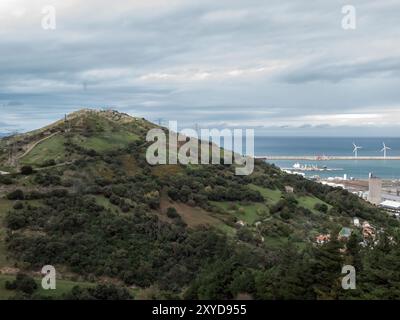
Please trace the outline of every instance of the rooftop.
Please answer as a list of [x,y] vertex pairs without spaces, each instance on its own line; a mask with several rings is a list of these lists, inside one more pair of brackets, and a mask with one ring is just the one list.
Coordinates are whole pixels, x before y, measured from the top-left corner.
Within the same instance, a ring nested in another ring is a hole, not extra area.
[[346,237],[346,238],[350,237],[352,230],[350,228],[344,227],[340,230],[339,235],[339,237]]
[[382,202],[381,201],[380,206],[394,209],[400,209],[400,202],[390,200],[386,200]]

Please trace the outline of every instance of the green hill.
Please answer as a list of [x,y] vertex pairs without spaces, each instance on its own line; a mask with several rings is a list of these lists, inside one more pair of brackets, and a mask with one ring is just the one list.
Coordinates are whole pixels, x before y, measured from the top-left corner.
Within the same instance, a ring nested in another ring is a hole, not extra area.
[[[0,176],[0,271],[8,276],[20,272],[34,275],[45,264],[54,264],[65,284],[61,292],[52,296],[61,299],[76,278],[83,289],[66,296],[70,298],[88,297],[87,284],[112,283],[117,287],[130,287],[136,298],[232,299],[244,294],[255,299],[304,299],[386,298],[392,293],[390,276],[397,277],[396,265],[385,262],[397,255],[398,222],[383,212],[344,190],[324,186],[293,175],[284,174],[278,168],[256,160],[255,171],[249,176],[235,176],[233,165],[177,165],[151,166],[146,162],[145,153],[149,144],[145,141],[146,131],[157,126],[147,121],[114,111],[80,110],[42,129],[0,140],[0,170],[11,174]],[[357,291],[343,291],[340,286],[341,267],[345,264],[355,264],[361,271]],[[355,216],[372,224],[377,231],[375,239],[363,239],[362,231],[352,225]],[[351,239],[338,241],[336,236],[342,227],[353,229]],[[315,244],[316,235],[329,233],[332,241],[321,246]],[[374,275],[381,270],[386,270],[387,279],[378,281]],[[0,298],[12,297],[14,293],[0,288]],[[294,193],[285,193],[285,186],[293,187]]]
[[3,168],[7,168],[11,165],[10,156],[10,151],[12,151],[12,159],[15,166],[30,165],[34,167],[39,167],[44,166],[51,161],[57,164],[76,160],[84,158],[81,150],[100,152],[114,150],[126,146],[130,143],[135,141],[154,125],[142,119],[136,118],[110,110],[102,111],[85,109],[69,114],[66,118],[39,130],[2,139],[0,145],[0,162]]

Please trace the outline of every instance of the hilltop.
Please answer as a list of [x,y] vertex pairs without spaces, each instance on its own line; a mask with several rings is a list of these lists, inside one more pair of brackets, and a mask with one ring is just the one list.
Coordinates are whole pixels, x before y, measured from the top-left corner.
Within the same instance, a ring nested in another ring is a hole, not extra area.
[[[385,260],[397,254],[398,222],[382,211],[344,190],[321,185],[294,175],[287,175],[274,166],[256,160],[254,173],[249,176],[236,176],[233,165],[175,165],[151,166],[146,162],[145,153],[149,144],[145,140],[147,131],[157,126],[145,120],[114,111],[101,111],[84,109],[71,114],[60,120],[41,129],[0,140],[0,170],[12,173],[0,176],[0,270],[8,274],[22,271],[31,274],[46,264],[54,264],[66,281],[77,281],[84,287],[108,281],[120,287],[129,286],[137,298],[204,298],[226,299],[244,296],[260,299],[337,298],[375,296],[390,294],[386,289],[389,278],[372,290],[368,283],[376,281],[372,275],[383,268],[396,268],[395,264],[387,266]],[[368,281],[353,292],[343,292],[339,282],[341,266],[346,263],[355,264],[365,272],[361,275]],[[371,224],[376,232],[373,237],[363,235],[363,231],[352,224],[354,216]],[[341,228],[351,229],[351,237],[337,241]],[[316,243],[317,236],[329,234],[330,241],[322,245]],[[381,249],[388,253],[380,256]]]
[[98,110],[84,109],[72,113],[60,120],[43,128],[26,133],[7,137],[0,140],[0,167],[11,169],[26,165],[30,165],[34,167],[39,167],[44,166],[48,163],[59,163],[75,161],[82,158],[82,154],[66,146],[66,140],[77,146],[98,152],[108,151],[114,149],[125,146],[131,142],[137,140],[139,136],[143,136],[154,125],[144,119],[132,117],[126,114],[111,110]]

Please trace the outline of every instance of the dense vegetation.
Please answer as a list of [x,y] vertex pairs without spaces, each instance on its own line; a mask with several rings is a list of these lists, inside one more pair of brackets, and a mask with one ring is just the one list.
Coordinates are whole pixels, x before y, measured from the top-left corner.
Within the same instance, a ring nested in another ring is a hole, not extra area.
[[[254,173],[249,176],[234,176],[234,167],[225,165],[195,166],[149,166],[144,157],[147,144],[144,140],[144,130],[134,127],[135,139],[110,149],[99,137],[120,137],[117,132],[132,127],[131,123],[114,125],[101,118],[90,116],[85,130],[73,128],[62,136],[63,161],[68,160],[66,164],[54,159],[40,159],[10,176],[0,178],[0,185],[7,189],[6,199],[12,203],[11,209],[4,213],[7,254],[20,269],[35,270],[46,264],[59,266],[96,283],[103,278],[108,278],[138,290],[137,298],[227,299],[249,297],[256,299],[335,299],[358,298],[400,298],[400,256],[398,223],[383,212],[344,190],[321,185],[293,175],[284,174],[274,166],[257,161]],[[75,288],[63,297],[73,299],[130,299],[130,293],[118,286],[100,286],[92,288]],[[337,234],[342,227],[351,227],[353,217],[367,220],[381,230],[375,241],[362,242],[362,234],[355,228],[348,241],[338,240]],[[341,269],[344,264],[354,265],[357,271],[357,290],[343,290],[341,286]],[[32,281],[20,275],[8,288],[29,294],[35,291]],[[321,233],[331,233],[331,240],[323,245],[315,245],[315,236]],[[285,193],[285,186],[292,186],[294,193]]]

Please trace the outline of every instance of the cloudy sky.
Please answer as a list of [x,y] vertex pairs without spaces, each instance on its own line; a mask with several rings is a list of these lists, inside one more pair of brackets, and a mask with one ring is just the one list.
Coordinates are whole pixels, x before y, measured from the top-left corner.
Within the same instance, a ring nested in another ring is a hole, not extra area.
[[[291,135],[338,135],[357,136],[370,135],[393,136],[400,135],[400,0],[313,1],[305,0],[288,1],[276,0],[112,0],[0,0],[0,132],[34,129],[62,117],[66,113],[83,107],[115,109],[152,120],[177,120],[181,126],[243,127],[254,127],[258,134]],[[342,29],[342,7],[349,4],[356,8],[356,30]],[[44,30],[41,25],[48,11],[41,12],[46,5],[54,6],[56,14],[56,30]]]

